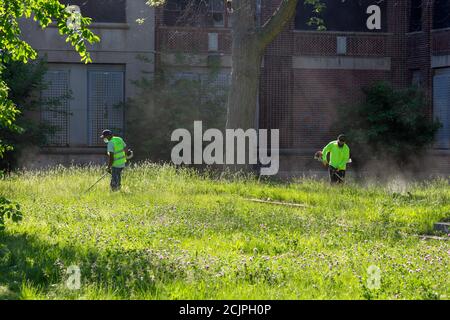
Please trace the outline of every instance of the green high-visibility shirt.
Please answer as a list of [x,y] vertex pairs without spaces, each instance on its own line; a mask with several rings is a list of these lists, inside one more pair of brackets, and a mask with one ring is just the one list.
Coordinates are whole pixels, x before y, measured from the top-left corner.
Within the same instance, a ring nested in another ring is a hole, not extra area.
[[108,142],[107,149],[108,154],[113,154],[114,156],[112,167],[119,168],[124,168],[127,161],[125,151],[126,145],[122,138],[115,136]]
[[340,170],[346,170],[346,166],[350,158],[350,150],[346,143],[342,148],[339,147],[338,142],[339,141],[331,141],[323,150],[323,160],[327,162],[327,154],[330,153],[330,160],[329,164],[333,167]]

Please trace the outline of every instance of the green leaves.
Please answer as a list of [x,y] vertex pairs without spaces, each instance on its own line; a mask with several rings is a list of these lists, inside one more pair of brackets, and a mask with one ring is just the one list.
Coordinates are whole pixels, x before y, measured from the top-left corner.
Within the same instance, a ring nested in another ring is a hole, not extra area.
[[426,104],[422,92],[416,88],[410,88],[402,90],[395,90],[388,83],[380,82],[362,90],[366,97],[363,102],[356,106],[344,106],[340,109],[338,126],[340,131],[346,132],[357,155],[366,157],[374,156],[384,160],[388,159],[393,160],[402,165],[415,158],[428,146],[432,143],[440,124],[427,117]]
[[[86,42],[92,44],[100,41],[100,38],[91,32],[88,28],[92,19],[81,17],[81,13],[76,13],[77,22],[80,22],[77,28],[69,28],[70,22],[74,18],[73,13],[69,12],[64,5],[57,0],[9,0],[7,1],[1,1],[0,10],[0,118],[0,127],[13,130],[20,134],[20,128],[14,125],[18,111],[13,102],[8,99],[8,88],[2,79],[2,73],[3,64],[12,61],[20,61],[24,63],[37,58],[37,52],[27,43],[20,39],[21,35],[21,30],[19,24],[19,20],[23,18],[33,18],[44,29],[53,23],[55,23],[59,31],[60,35],[66,35],[68,40],[79,54],[82,61],[86,63],[92,62],[86,46]],[[0,158],[9,147],[0,143]]]
[[14,222],[16,223],[22,220],[23,216],[23,215],[20,209],[20,205],[9,200],[3,197],[0,197],[0,231],[4,230],[5,228],[5,219],[10,219]]

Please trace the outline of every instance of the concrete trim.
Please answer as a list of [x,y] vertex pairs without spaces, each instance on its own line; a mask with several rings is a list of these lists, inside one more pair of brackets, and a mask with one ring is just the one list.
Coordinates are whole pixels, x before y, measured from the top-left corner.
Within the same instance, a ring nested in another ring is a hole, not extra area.
[[340,31],[331,31],[301,30],[293,29],[289,31],[297,34],[314,35],[333,35],[354,36],[390,36],[394,35],[394,33],[388,32],[362,32]]
[[434,33],[445,32],[450,31],[450,28],[443,28],[441,29],[432,29],[431,32]]
[[[280,156],[311,156],[320,149],[307,148],[301,149],[303,148],[296,148],[288,149],[290,148],[285,149],[279,148],[278,151]],[[442,156],[446,157],[450,156],[450,148],[449,150],[445,149],[429,149],[425,151],[424,150],[424,155],[435,156]],[[263,149],[262,151],[268,151],[264,149]]]
[[292,148],[294,149],[279,149],[279,155],[281,156],[285,155],[296,156],[310,156],[312,159],[313,155],[320,149],[312,149],[308,148],[302,149],[298,149]]
[[[87,51],[90,53],[94,52],[109,53],[150,53],[154,54],[156,52],[153,50],[136,50],[132,51],[114,50],[103,50],[92,48],[91,48]],[[69,49],[64,49],[44,48],[39,48],[39,53],[59,52],[63,52],[74,53],[78,55],[75,50],[71,48]]]
[[[163,63],[172,66],[178,66],[201,67],[208,67],[208,57],[213,56],[218,56],[220,60],[220,67],[231,67],[232,65],[231,55],[225,54],[217,54],[215,53],[210,55],[206,54],[190,54],[186,53],[180,54],[173,53],[170,53],[162,55],[161,59]],[[183,56],[182,60],[179,59],[180,56]]]
[[41,154],[51,154],[60,155],[69,154],[73,155],[92,154],[94,155],[103,154],[106,156],[106,147],[45,147],[41,148]]
[[[128,23],[104,23],[94,22],[89,25],[89,29],[130,29],[130,24]],[[48,26],[51,28],[57,28],[57,24],[53,22]]]
[[412,32],[408,32],[407,31],[406,36],[412,36],[425,34],[425,32],[423,31],[416,31]]
[[208,27],[202,28],[198,27],[186,26],[170,26],[160,25],[156,28],[163,30],[171,31],[192,32],[199,32],[203,33],[214,32],[223,33],[227,34],[231,32],[231,27]]
[[431,57],[431,67],[433,68],[450,67],[450,55],[435,55]]
[[450,150],[444,149],[431,149],[427,152],[429,155],[436,156],[443,156],[447,157],[450,156]]
[[295,69],[330,69],[353,70],[380,70],[391,71],[391,57],[374,57],[370,58],[366,57],[353,57],[331,56],[294,56],[292,67]]

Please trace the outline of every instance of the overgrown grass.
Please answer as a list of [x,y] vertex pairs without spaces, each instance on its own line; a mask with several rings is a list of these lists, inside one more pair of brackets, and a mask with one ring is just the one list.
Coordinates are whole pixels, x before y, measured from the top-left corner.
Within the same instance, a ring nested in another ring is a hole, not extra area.
[[[24,217],[20,223],[7,222],[6,230],[0,234],[0,298],[15,299],[335,299],[448,299],[450,295],[450,241],[422,240],[416,235],[431,232],[433,223],[450,216],[450,187],[446,180],[404,185],[400,191],[390,186],[349,184],[344,187],[332,187],[326,183],[307,179],[290,183],[264,182],[252,177],[218,178],[211,174],[198,174],[191,170],[147,164],[128,169],[124,175],[124,189],[118,193],[109,193],[107,180],[102,181],[89,194],[82,194],[101,174],[100,168],[60,168],[45,172],[26,172],[14,174],[0,181],[0,194],[21,204]],[[81,271],[81,289],[72,291],[67,286],[67,267],[78,265]],[[270,199],[308,205],[303,208],[248,202],[246,198]],[[368,286],[368,267],[374,265],[381,269],[381,288]]]

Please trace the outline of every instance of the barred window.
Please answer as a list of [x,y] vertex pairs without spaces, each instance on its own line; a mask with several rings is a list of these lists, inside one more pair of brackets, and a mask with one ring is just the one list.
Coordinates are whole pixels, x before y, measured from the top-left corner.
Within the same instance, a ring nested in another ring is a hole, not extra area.
[[81,10],[82,15],[88,17],[92,18],[94,22],[105,23],[127,23],[126,14],[126,0],[60,0],[61,3],[67,5],[77,5]]
[[201,84],[204,91],[204,97],[202,97],[203,102],[210,100],[214,100],[216,98],[221,97],[225,98],[231,85],[231,75],[229,71],[224,70],[216,74],[201,74],[200,77]]
[[124,73],[115,71],[88,71],[88,108],[89,130],[89,146],[96,146],[103,145],[99,137],[99,133],[106,128],[110,129],[119,136],[123,134],[124,116],[124,111],[123,107],[124,99]]
[[46,138],[47,146],[67,146],[69,142],[68,132],[69,134],[69,98],[69,72],[64,70],[57,70],[53,71],[49,71],[44,75],[44,80],[46,87],[41,93],[41,98],[43,102],[41,110],[41,120],[45,125],[49,126],[50,132]]
[[434,117],[441,122],[442,126],[439,130],[436,136],[436,142],[435,147],[438,149],[450,149],[450,68],[445,68],[443,69],[437,69],[433,81],[433,95],[434,113]]
[[179,71],[175,73],[171,82],[172,85],[177,84],[184,82],[188,82],[192,84],[196,84],[196,88],[198,89],[198,93],[200,93],[200,100],[203,104],[208,101],[213,101],[218,98],[223,98],[227,95],[229,88],[231,84],[231,73],[227,70],[221,70],[220,72],[214,73],[202,73],[190,71]]
[[124,110],[123,106],[125,94],[124,81],[124,67],[120,65],[107,65],[93,64],[88,66],[80,64],[54,64],[50,63],[45,78],[47,86],[41,93],[42,102],[41,113],[42,122],[50,126],[50,130],[47,139],[47,147],[71,147],[104,146],[99,136],[103,129],[111,129],[116,134],[123,135],[124,125]]

